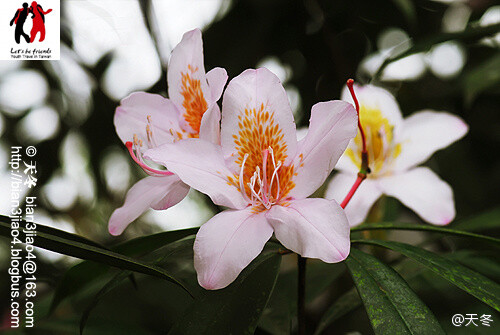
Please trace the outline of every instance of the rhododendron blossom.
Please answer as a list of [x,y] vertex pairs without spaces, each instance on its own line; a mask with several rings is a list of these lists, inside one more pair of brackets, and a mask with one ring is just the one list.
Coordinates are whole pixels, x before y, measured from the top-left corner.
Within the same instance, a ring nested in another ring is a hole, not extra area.
[[[392,95],[387,91],[376,86],[354,86],[360,105],[360,120],[367,137],[367,148],[371,172],[345,208],[351,227],[364,221],[374,202],[383,194],[399,199],[403,204],[417,213],[423,220],[436,225],[446,225],[456,216],[452,188],[427,167],[416,167],[428,159],[434,152],[447,146],[464,136],[468,130],[468,126],[460,118],[444,112],[424,111],[418,112],[403,120],[398,104]],[[326,197],[330,199],[342,200],[354,181],[361,164],[361,139],[359,133],[339,161],[337,168],[340,172],[333,178],[328,187]],[[347,88],[342,92],[342,100],[353,102]]]
[[146,152],[148,158],[165,166],[180,177],[183,182],[210,196],[214,203],[230,208],[213,217],[200,228],[194,244],[194,263],[200,285],[208,289],[219,289],[228,286],[248,264],[262,251],[265,244],[273,234],[287,248],[305,257],[318,258],[329,263],[342,261],[348,256],[350,248],[349,225],[343,210],[336,201],[323,199],[306,199],[325,181],[357,130],[357,113],[350,103],[339,101],[320,102],[312,107],[309,131],[303,140],[297,141],[295,123],[286,93],[278,78],[266,68],[246,70],[228,84],[223,100],[220,146],[200,139],[191,139],[161,146]]
[[167,75],[169,99],[159,95],[140,92],[133,93],[122,101],[115,113],[114,122],[118,136],[125,143],[132,157],[149,176],[139,181],[128,191],[124,205],[114,211],[109,221],[109,232],[114,235],[119,235],[134,220],[150,207],[157,210],[166,209],[180,202],[188,193],[189,187],[171,172],[158,169],[149,165],[143,157],[145,151],[165,143],[172,143],[183,139],[199,137],[214,143],[220,143],[220,110],[217,104],[227,80],[226,70],[217,67],[205,74],[201,33],[199,29],[195,30],[185,33],[181,41],[172,52]]

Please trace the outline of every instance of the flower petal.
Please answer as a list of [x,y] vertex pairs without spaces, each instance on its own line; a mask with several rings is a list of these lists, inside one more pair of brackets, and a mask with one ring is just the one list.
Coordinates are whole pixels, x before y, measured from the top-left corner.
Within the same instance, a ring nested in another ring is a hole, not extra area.
[[173,49],[170,60],[167,75],[169,98],[179,107],[181,114],[181,125],[185,131],[192,133],[198,133],[202,115],[208,109],[211,95],[207,80],[204,66],[202,38],[201,32],[198,28],[184,34],[180,43]]
[[[285,91],[276,75],[264,68],[255,70],[250,69],[231,80],[224,93],[223,101],[221,131],[221,144],[226,158],[241,162],[247,152],[250,156],[247,162],[262,162],[262,151],[272,146],[277,160],[283,160],[285,166],[295,157],[297,142],[295,125],[291,108]],[[250,166],[252,172],[254,167]]]
[[108,227],[109,233],[116,236],[121,234],[129,224],[140,216],[144,212],[152,206],[156,209],[165,209],[178,203],[186,196],[189,189],[181,181],[178,177],[174,175],[160,177],[150,176],[142,179],[132,186],[127,193],[123,206],[115,210],[109,220]]
[[201,122],[200,129],[199,138],[210,142],[216,144],[220,144],[220,123],[221,115],[219,107],[215,102],[203,115]]
[[460,118],[451,114],[443,112],[422,111],[412,115],[404,120],[401,136],[402,149],[399,155],[396,159],[394,169],[398,171],[403,171],[426,161],[436,151],[446,147],[464,136],[468,130],[468,125]]
[[296,171],[297,175],[294,179],[296,185],[289,194],[297,198],[305,198],[318,189],[324,182],[335,166],[338,160],[347,147],[350,140],[356,136],[357,132],[357,115],[356,111],[352,105],[346,102],[340,101],[330,101],[315,104],[312,109],[309,129],[305,138],[299,142],[297,154],[295,160]]
[[213,290],[224,288],[234,281],[242,270],[256,257],[261,253],[265,244],[272,236],[273,230],[267,221],[264,213],[254,213],[251,208],[240,210],[227,210],[216,215],[202,226],[197,234],[194,246],[194,264],[200,285],[205,288]]
[[398,199],[406,206],[413,210],[424,220],[433,224],[440,225],[446,225],[454,219],[455,213],[453,194],[451,187],[428,168],[424,167],[419,167],[409,171],[380,179],[380,186],[385,194],[392,196]]
[[[349,221],[351,227],[358,225],[364,221],[369,211],[375,202],[382,194],[382,193],[376,181],[369,178],[363,181],[345,208],[345,212]],[[326,198],[335,200],[340,203],[343,201],[352,187],[357,177],[355,174],[339,173],[329,182],[325,196]]]
[[121,100],[121,104],[116,110],[114,117],[114,124],[118,135],[123,142],[132,141],[135,133],[144,143],[147,143],[146,127],[148,123],[148,116],[150,116],[154,136],[158,145],[172,142],[171,128],[175,131],[179,130],[178,117],[178,111],[175,105],[172,101],[156,94],[151,94],[143,92],[136,92]]
[[[389,123],[394,127],[395,137],[399,128],[403,121],[401,112],[398,103],[392,94],[383,88],[371,85],[365,85],[363,86],[354,84],[354,90],[358,99],[361,108],[380,110],[383,116],[388,119]],[[353,100],[347,86],[342,91],[341,99],[348,102],[353,103]]]
[[156,203],[151,204],[151,208],[157,210],[164,210],[169,208],[177,204],[185,198],[189,192],[190,188],[187,184],[183,183],[179,178],[179,181],[171,186],[169,192],[161,200]]
[[350,242],[349,235],[350,231],[348,222],[344,212],[337,202],[330,200],[308,198],[310,199],[295,200],[290,202],[285,206],[274,205],[268,212],[267,217],[273,229],[278,240],[287,248],[305,257],[322,259],[324,262],[331,263],[340,262],[348,256],[350,248]]
[[216,67],[209,71],[206,75],[211,94],[210,101],[213,103],[217,102],[220,98],[222,94],[223,90],[228,78],[227,72],[224,68]]
[[144,156],[149,159],[165,166],[174,173],[185,183],[197,190],[208,195],[215,204],[232,208],[241,209],[248,205],[236,186],[229,181],[228,177],[233,177],[233,173],[226,167],[220,146],[200,139],[185,139],[172,144],[167,144],[147,151]]

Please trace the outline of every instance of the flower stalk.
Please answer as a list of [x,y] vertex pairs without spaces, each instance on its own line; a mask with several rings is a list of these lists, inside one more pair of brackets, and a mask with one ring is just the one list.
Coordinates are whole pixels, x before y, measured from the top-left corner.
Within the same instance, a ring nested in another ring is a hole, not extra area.
[[302,335],[306,334],[306,328],[305,305],[305,300],[306,278],[306,261],[307,259],[297,254],[298,258],[297,260],[298,268],[298,301],[297,299],[298,307],[298,334]]
[[360,110],[359,103],[353,88],[354,83],[354,79],[348,79],[347,85],[352,97],[355,104],[355,108],[358,116],[358,126],[360,133],[362,141],[361,164],[360,170],[358,173],[357,178],[347,195],[341,203],[341,207],[345,208],[362,182],[365,180],[370,171],[368,159],[368,153],[366,147],[366,139],[364,131],[361,124],[360,118]]

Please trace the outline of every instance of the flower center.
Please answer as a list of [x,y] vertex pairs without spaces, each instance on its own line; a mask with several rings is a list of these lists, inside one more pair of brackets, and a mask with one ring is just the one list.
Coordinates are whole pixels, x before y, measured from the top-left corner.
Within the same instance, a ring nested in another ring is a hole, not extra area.
[[[373,175],[384,173],[395,157],[399,155],[401,151],[401,144],[394,143],[393,132],[393,126],[389,123],[388,119],[384,117],[379,109],[371,109],[361,105],[360,112],[360,119],[364,130],[366,134],[367,144],[367,149],[369,157],[369,164]],[[346,153],[353,163],[359,168],[361,164],[361,157],[360,153],[362,149],[362,140],[359,132],[354,140],[354,146],[347,149]]]
[[[244,182],[245,168],[245,164],[250,154],[245,154],[241,166],[239,180],[240,191],[245,199],[254,206],[261,204],[267,209],[278,202],[281,196],[279,175],[279,171],[282,165],[282,161],[276,162],[273,149],[269,146],[268,149],[262,151],[262,177],[261,175],[260,166],[256,166],[255,170],[245,188]],[[268,169],[268,160],[269,156],[271,157],[272,169]],[[268,172],[271,176],[270,181],[268,178]]]

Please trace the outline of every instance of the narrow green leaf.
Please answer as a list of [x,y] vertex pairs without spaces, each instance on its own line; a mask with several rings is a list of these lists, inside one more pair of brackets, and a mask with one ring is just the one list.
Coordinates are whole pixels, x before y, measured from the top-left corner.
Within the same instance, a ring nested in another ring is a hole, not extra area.
[[352,232],[356,231],[375,230],[405,230],[424,231],[455,235],[465,237],[480,239],[498,246],[500,246],[500,239],[495,238],[488,236],[472,233],[464,231],[441,227],[419,224],[397,223],[367,223],[351,228]]
[[272,252],[262,254],[249,265],[231,285],[224,289],[215,291],[207,291],[194,301],[192,305],[180,320],[170,330],[169,334],[197,335],[202,334],[253,334],[257,326],[260,317],[267,303],[275,285],[279,270],[281,260],[281,256]]
[[471,270],[470,269],[444,257],[420,248],[408,244],[391,241],[367,240],[356,240],[351,243],[359,243],[380,246],[400,253],[420,263],[449,281],[458,287],[474,296],[485,303],[500,311],[500,285],[494,282],[480,274]]
[[[94,241],[88,239],[84,237],[61,230],[54,228],[38,224],[36,224],[36,231],[48,234],[69,240],[105,249],[107,248],[98,243]],[[2,235],[11,238],[11,220],[8,216],[0,215],[0,235]],[[26,221],[23,220],[18,222],[23,230],[26,226]]]
[[375,333],[380,334],[445,334],[438,322],[432,313],[397,272],[373,256],[356,249],[351,249],[350,255],[345,262],[352,276],[358,291],[363,301]]
[[116,274],[94,297],[91,302],[86,308],[83,313],[80,322],[80,335],[82,335],[86,324],[91,312],[94,308],[104,296],[116,287],[121,284],[121,282],[127,278],[127,277],[133,273],[130,271],[123,271]]
[[496,229],[500,229],[500,207],[498,207],[478,215],[468,218],[463,219],[456,223],[452,224],[453,229],[469,231],[480,231]]
[[465,74],[462,84],[466,103],[470,105],[476,96],[489,88],[496,86],[500,83],[500,71],[497,70],[500,68],[500,53],[496,53],[495,55],[478,66]]
[[494,34],[500,31],[500,23],[497,24],[485,26],[470,26],[464,30],[459,32],[445,33],[438,34],[417,42],[409,49],[403,52],[388,58],[385,60],[374,75],[374,79],[378,79],[388,64],[416,53],[428,51],[434,45],[448,41],[455,40],[459,40],[467,43],[468,42],[477,40]]
[[[128,277],[133,277],[134,273],[130,271],[121,271],[114,276],[99,290],[85,310],[80,320],[80,331],[82,334],[90,314],[97,305],[107,294],[120,285],[122,281]],[[188,260],[179,255],[179,251],[183,251],[187,248],[192,250],[194,241],[194,237],[178,240],[176,245],[169,244],[168,250],[162,249],[161,256],[154,260],[153,264],[158,265],[163,264],[171,260],[179,261],[183,263],[192,262],[192,254]],[[132,283],[135,289],[139,289],[134,279]],[[182,278],[179,272],[176,273],[178,277]],[[128,242],[134,241],[132,240]]]
[[392,0],[392,1],[398,8],[405,17],[410,26],[413,27],[415,26],[417,19],[416,15],[416,11],[414,3],[410,0]]
[[358,293],[355,289],[351,289],[339,297],[328,309],[322,317],[316,329],[314,334],[317,335],[321,334],[323,331],[335,321],[359,307],[362,303]]
[[[123,269],[146,274],[170,281],[180,286],[190,294],[189,290],[179,281],[174,278],[163,269],[120,254],[92,245],[63,237],[62,231],[37,224],[37,235],[34,241],[34,245],[45,249],[82,259],[90,260]],[[0,223],[0,235],[10,237],[11,228],[9,223],[2,221]],[[19,239],[25,240],[25,232],[19,229]],[[27,224],[23,220],[23,225]]]
[[497,282],[500,282],[500,264],[498,261],[498,255],[495,251],[489,254],[474,250],[458,250],[445,256],[446,257],[464,265],[475,271],[476,271]]
[[[52,313],[64,298],[79,291],[107,272],[109,268],[105,265],[89,261],[82,261],[66,271],[55,292],[50,309]],[[137,238],[119,244],[111,248],[112,251],[128,256],[138,256],[147,254],[159,248],[186,237],[197,233],[198,228],[187,229],[165,232]]]
[[[277,283],[264,312],[259,322],[259,328],[263,329],[273,335],[283,335],[290,334],[292,321],[297,316],[297,269],[295,267],[289,271],[283,272],[278,276]],[[327,289],[345,270],[344,264],[329,264],[319,261],[309,259],[307,264],[306,273],[306,303],[310,303]]]

